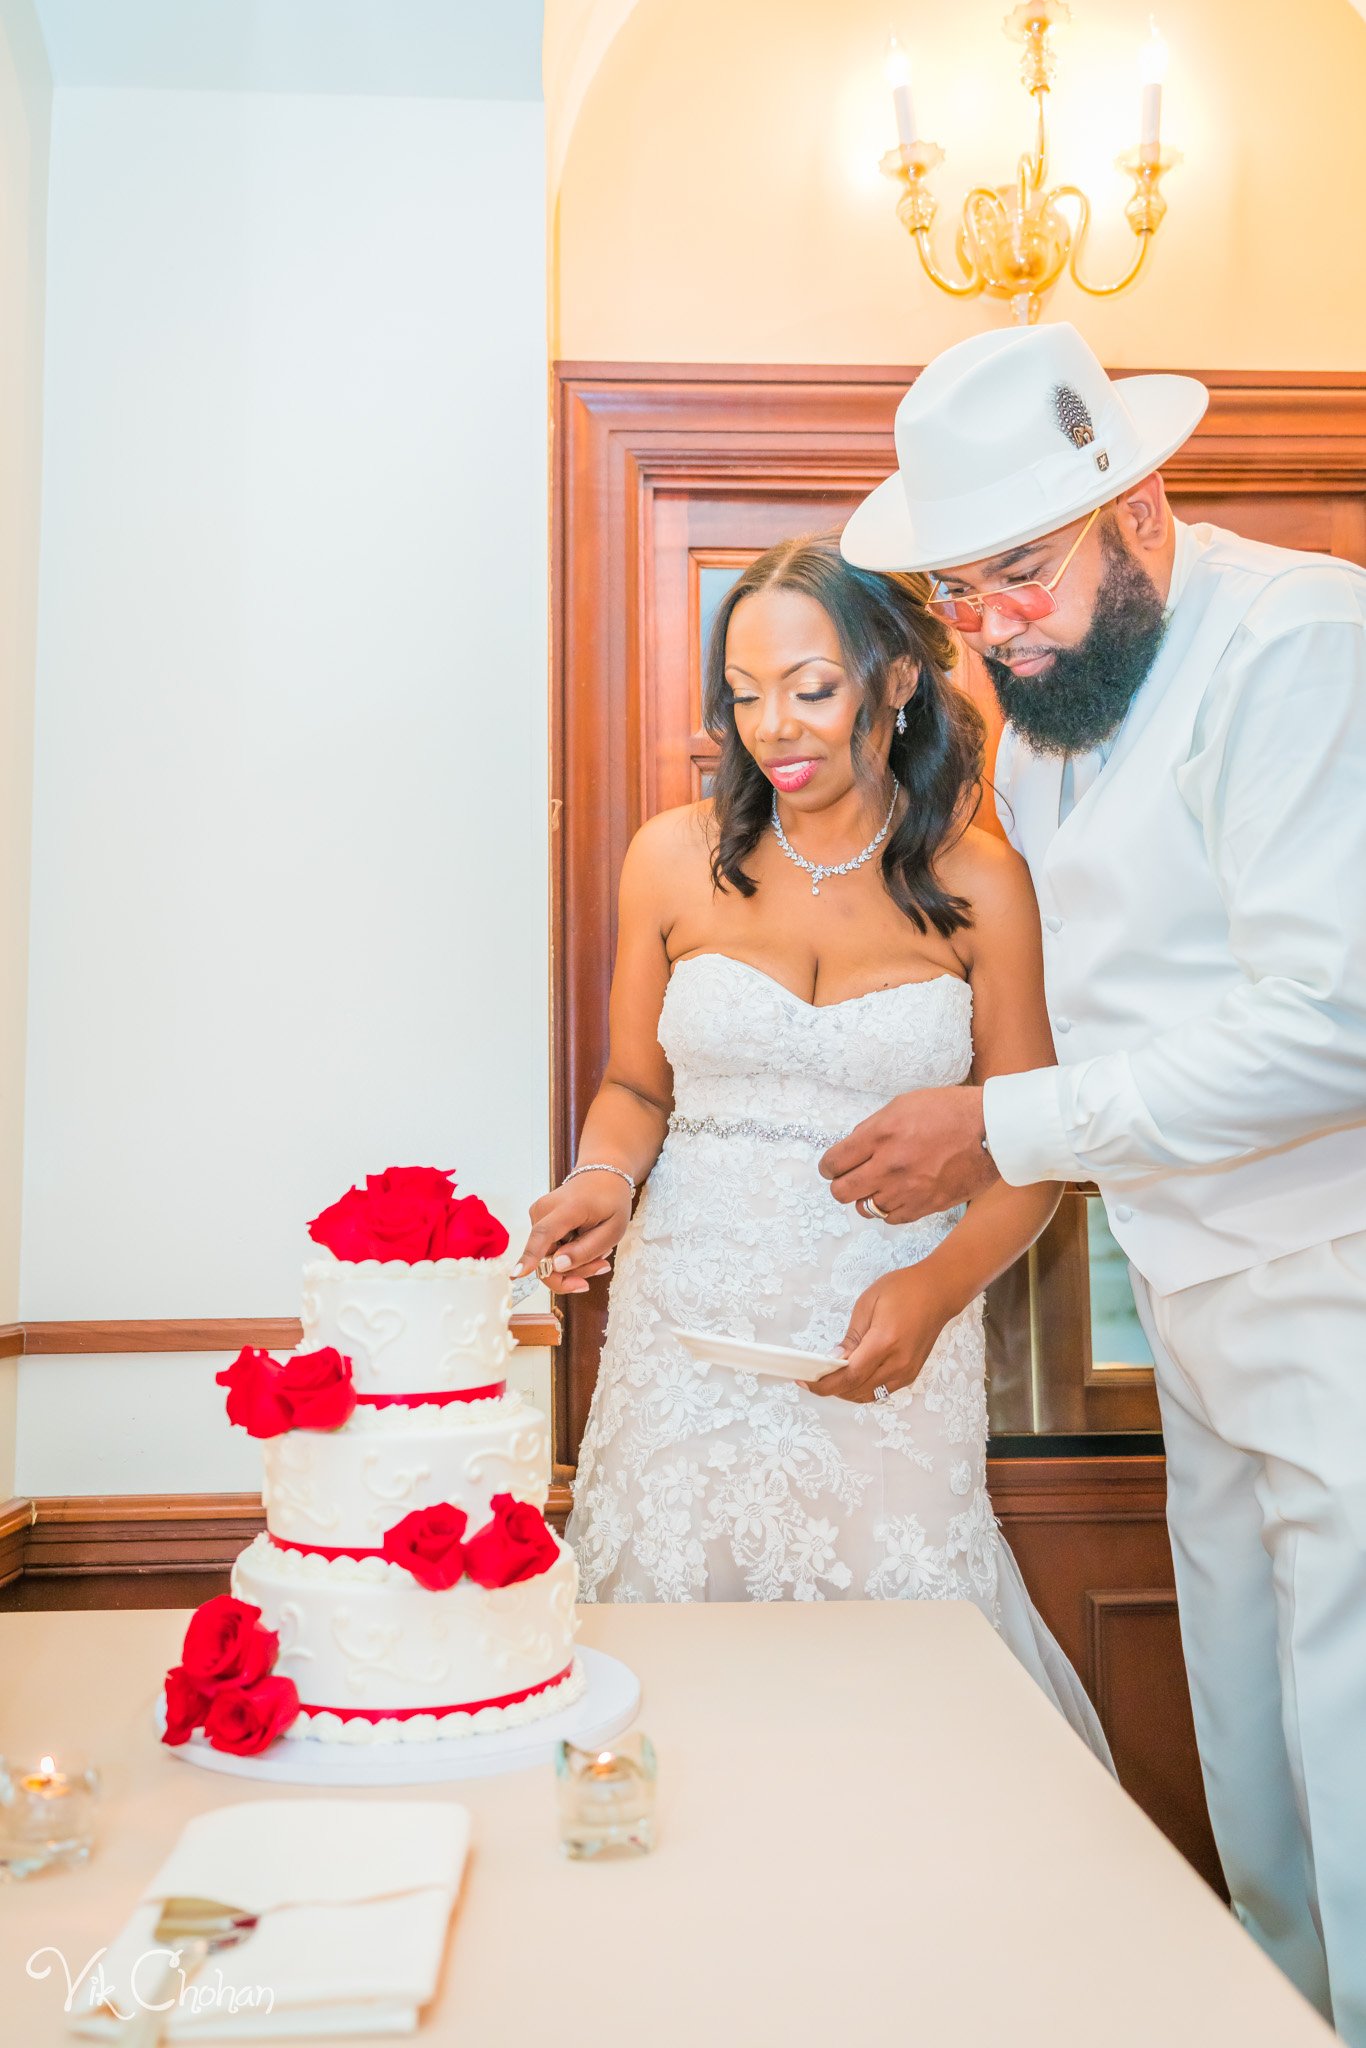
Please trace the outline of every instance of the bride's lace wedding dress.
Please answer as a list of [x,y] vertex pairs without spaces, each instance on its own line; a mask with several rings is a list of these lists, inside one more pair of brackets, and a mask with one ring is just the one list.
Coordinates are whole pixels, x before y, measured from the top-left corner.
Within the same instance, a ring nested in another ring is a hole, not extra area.
[[915,1384],[872,1406],[819,1397],[796,1383],[698,1363],[670,1331],[673,1325],[829,1353],[843,1337],[854,1301],[877,1276],[925,1257],[956,1224],[960,1210],[901,1227],[865,1219],[833,1198],[816,1165],[828,1145],[899,1092],[963,1081],[971,1065],[971,988],[950,974],[817,1008],[755,968],[711,952],[678,963],[666,991],[658,1035],[674,1072],[675,1108],[666,1141],[616,1256],[605,1347],[580,1459],[570,1530],[585,1600],[905,1598],[974,1600],[1091,1745],[1108,1757],[1103,1736],[1072,1669],[1033,1608],[987,1499],[983,1311],[978,1300],[946,1327]]

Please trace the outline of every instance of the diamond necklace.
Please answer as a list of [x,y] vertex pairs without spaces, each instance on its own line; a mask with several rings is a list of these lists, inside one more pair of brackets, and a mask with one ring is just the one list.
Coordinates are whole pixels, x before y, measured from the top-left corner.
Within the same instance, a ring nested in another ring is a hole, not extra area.
[[811,862],[795,850],[785,834],[780,820],[777,792],[773,799],[771,823],[781,849],[792,862],[812,876],[812,896],[819,896],[821,881],[830,876],[850,873],[865,864],[882,844],[890,827],[900,787],[894,783],[891,799],[883,823],[875,836],[865,849],[855,857],[843,863],[832,865],[822,865]]

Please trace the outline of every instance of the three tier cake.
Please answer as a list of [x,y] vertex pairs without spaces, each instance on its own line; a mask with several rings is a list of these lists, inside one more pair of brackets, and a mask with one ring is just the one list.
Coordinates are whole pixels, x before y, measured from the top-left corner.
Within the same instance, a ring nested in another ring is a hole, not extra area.
[[336,1742],[409,1741],[483,1732],[532,1720],[573,1702],[585,1685],[573,1653],[577,1572],[573,1555],[543,1518],[551,1474],[547,1420],[506,1384],[511,1300],[506,1231],[476,1197],[457,1197],[450,1173],[406,1167],[369,1177],[308,1226],[320,1252],[305,1268],[300,1349],[283,1361],[249,1348],[223,1373],[229,1419],[263,1440],[265,1529],[236,1560],[230,1594],[209,1602],[192,1617],[181,1662],[167,1675],[167,1741],[184,1741],[198,1728],[214,1747],[251,1755],[279,1736]]

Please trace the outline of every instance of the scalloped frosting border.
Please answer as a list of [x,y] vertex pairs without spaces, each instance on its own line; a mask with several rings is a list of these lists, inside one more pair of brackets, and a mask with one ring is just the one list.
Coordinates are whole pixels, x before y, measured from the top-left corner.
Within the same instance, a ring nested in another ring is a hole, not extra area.
[[467,1272],[496,1273],[511,1287],[512,1273],[493,1259],[468,1258],[409,1261],[399,1259],[387,1260],[343,1261],[324,1247],[319,1247],[318,1254],[303,1266],[304,1279],[342,1274],[395,1277],[405,1275],[425,1280]]
[[360,1404],[337,1430],[296,1430],[291,1433],[335,1438],[350,1430],[366,1433],[398,1433],[406,1429],[423,1429],[438,1434],[459,1434],[461,1430],[497,1419],[515,1420],[529,1413],[544,1421],[544,1414],[513,1388],[503,1394],[477,1400],[438,1402],[421,1397],[431,1389],[415,1393],[411,1399],[394,1400],[383,1405]]
[[458,1709],[445,1714],[414,1714],[402,1719],[361,1720],[345,1719],[327,1709],[310,1713],[303,1709],[282,1736],[286,1741],[312,1740],[341,1744],[366,1745],[375,1743],[414,1742],[456,1738],[461,1739],[527,1724],[574,1704],[585,1692],[588,1678],[577,1655],[567,1676],[528,1699],[506,1707],[486,1707],[473,1714]]

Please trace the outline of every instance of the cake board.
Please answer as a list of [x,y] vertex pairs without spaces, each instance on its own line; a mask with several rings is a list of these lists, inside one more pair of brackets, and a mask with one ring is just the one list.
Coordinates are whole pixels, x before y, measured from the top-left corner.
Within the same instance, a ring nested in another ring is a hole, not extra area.
[[[627,1727],[639,1710],[641,1683],[626,1665],[602,1651],[583,1647],[576,1652],[587,1681],[585,1692],[571,1705],[541,1720],[504,1730],[406,1743],[356,1743],[279,1739],[259,1755],[243,1757],[217,1750],[197,1731],[184,1744],[169,1746],[169,1753],[187,1763],[233,1777],[274,1783],[338,1788],[454,1781],[543,1765],[552,1761],[557,1744],[563,1739],[585,1748],[597,1748]],[[165,1701],[159,1697],[154,1712],[158,1733],[165,1731]]]

